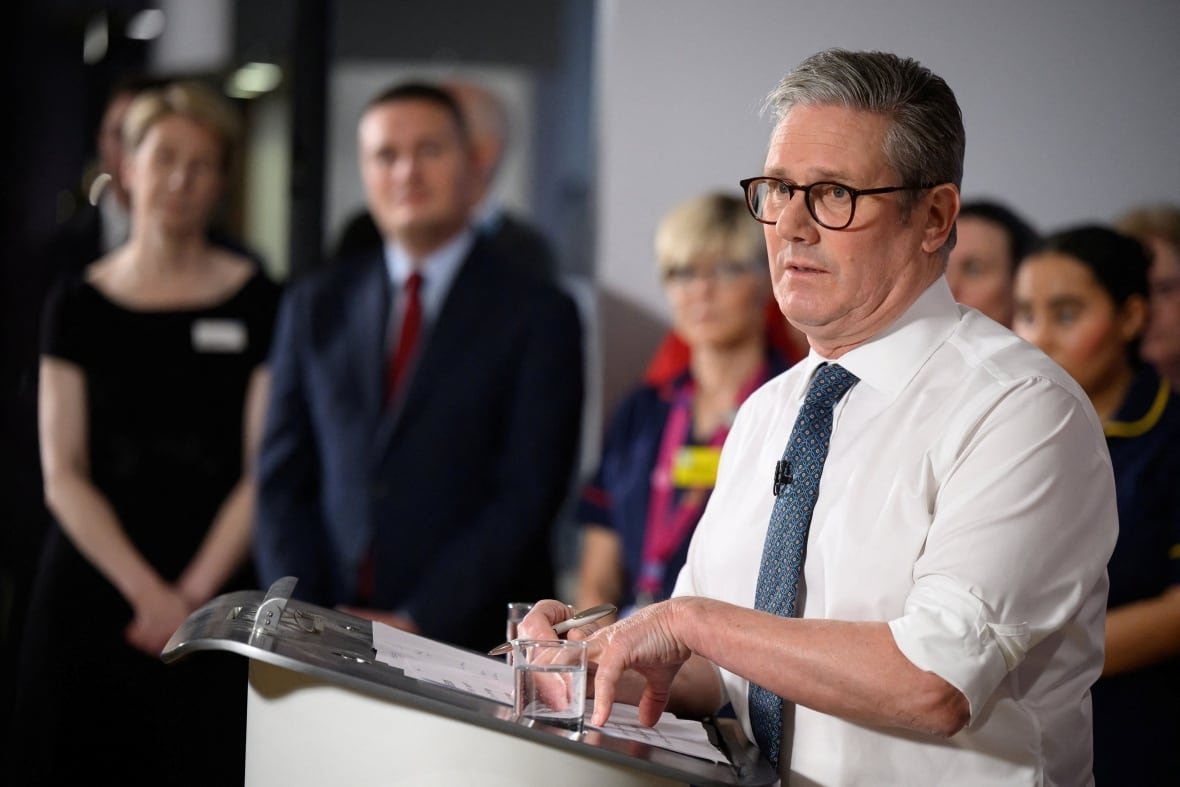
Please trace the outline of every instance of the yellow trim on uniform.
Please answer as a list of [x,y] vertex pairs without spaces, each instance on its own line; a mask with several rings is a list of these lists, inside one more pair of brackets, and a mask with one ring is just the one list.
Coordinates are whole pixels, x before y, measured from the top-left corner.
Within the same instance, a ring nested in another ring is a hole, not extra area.
[[1180,559],[1180,544],[1176,544],[1171,547],[1169,554],[1169,559]]
[[1110,421],[1103,424],[1104,433],[1106,437],[1121,437],[1126,438],[1137,437],[1151,430],[1160,419],[1165,411],[1170,391],[1170,385],[1166,379],[1161,379],[1157,395],[1147,413],[1140,420],[1129,422]]

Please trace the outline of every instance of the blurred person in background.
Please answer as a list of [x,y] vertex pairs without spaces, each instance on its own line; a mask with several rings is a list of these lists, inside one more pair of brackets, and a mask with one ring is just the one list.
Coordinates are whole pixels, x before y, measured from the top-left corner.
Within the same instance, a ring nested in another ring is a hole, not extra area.
[[609,602],[621,607],[624,616],[635,608],[668,598],[687,553],[688,544],[714,485],[721,447],[740,404],[756,388],[786,368],[787,361],[767,340],[763,307],[771,292],[761,228],[749,218],[742,198],[714,192],[679,204],[662,219],[655,236],[656,258],[672,314],[674,333],[690,350],[689,369],[659,385],[645,384],[630,393],[618,407],[608,430],[600,466],[583,493],[578,511],[582,540],[576,607],[583,608]]
[[537,228],[505,208],[493,193],[496,179],[511,142],[509,113],[501,98],[490,89],[476,82],[455,79],[444,83],[443,87],[455,97],[463,111],[471,132],[477,172],[477,192],[473,215],[476,227],[495,241],[503,256],[536,275],[552,279],[557,273],[559,266],[550,242]]
[[139,94],[126,111],[122,181],[131,201],[129,240],[56,288],[46,309],[39,393],[40,440],[46,500],[57,524],[48,535],[31,600],[11,738],[21,784],[85,783],[102,778],[122,783],[239,784],[244,770],[245,664],[238,659],[201,659],[166,667],[158,657],[167,640],[191,612],[221,592],[256,586],[247,558],[254,504],[253,467],[268,383],[266,363],[279,292],[250,259],[208,242],[207,228],[234,158],[239,121],[224,99],[200,83],[179,83]]
[[10,710],[19,642],[38,556],[50,518],[43,502],[36,429],[37,383],[40,362],[39,343],[42,306],[54,283],[63,275],[76,275],[87,265],[126,241],[129,218],[127,197],[120,180],[119,169],[122,156],[121,122],[135,94],[158,82],[131,76],[118,82],[108,93],[104,110],[93,138],[95,161],[82,178],[73,213],[40,242],[25,268],[24,284],[5,294],[20,307],[7,309],[4,315],[5,350],[3,359],[12,376],[11,411],[5,414],[3,449],[13,470],[6,474],[13,495],[5,503],[8,522],[0,532],[0,718],[6,719]]
[[123,122],[129,107],[137,95],[149,89],[159,89],[165,85],[162,80],[147,77],[129,76],[117,82],[110,92],[95,138],[96,159],[93,172],[84,180],[85,191],[78,207],[68,220],[61,225],[50,240],[47,259],[53,268],[53,273],[78,271],[126,242],[130,231],[130,198],[123,179],[124,141],[122,135]]
[[[475,82],[455,79],[439,85],[457,102],[466,123],[472,151],[472,224],[477,231],[491,242],[504,260],[528,273],[549,279],[557,277],[559,266],[550,241],[530,223],[506,210],[493,195],[494,185],[510,142],[510,119],[503,101],[488,88]],[[383,246],[382,234],[368,209],[363,209],[352,217],[341,232],[333,257],[339,261]]]
[[1137,238],[1147,247],[1152,259],[1148,274],[1150,294],[1150,315],[1140,348],[1141,358],[1154,365],[1158,373],[1170,382],[1174,390],[1180,390],[1180,206],[1162,204],[1136,209],[1126,214],[1118,222],[1118,228],[1127,234]]
[[[131,218],[130,196],[124,181],[124,160],[127,154],[122,132],[124,119],[133,100],[142,92],[164,88],[168,81],[157,78],[134,75],[121,80],[111,89],[95,139],[97,157],[92,174],[85,179],[86,192],[76,210],[51,236],[44,252],[43,275],[50,283],[60,275],[80,272],[88,265],[127,242]],[[261,265],[261,258],[218,224],[215,212],[210,218],[206,230],[210,242],[251,258],[255,263]]]
[[1081,384],[1102,420],[1115,476],[1120,532],[1108,566],[1110,585],[1106,623],[1105,661],[1102,676],[1092,688],[1094,725],[1094,773],[1097,784],[1161,785],[1174,783],[1180,771],[1180,720],[1175,705],[1180,693],[1180,483],[1180,399],[1150,365],[1141,362],[1138,349],[1148,317],[1148,257],[1140,242],[1106,228],[1088,225],[1054,234],[1018,266],[1014,331],[1043,350]]
[[466,121],[454,97],[434,84],[404,83],[390,87],[370,100],[358,122],[358,161],[370,211],[381,229],[383,244],[326,268],[289,289],[281,307],[272,359],[274,382],[259,464],[259,503],[255,552],[264,585],[286,575],[297,576],[296,597],[469,648],[486,650],[503,639],[505,604],[553,592],[551,534],[557,515],[570,494],[581,423],[583,376],[581,327],[574,302],[553,284],[516,266],[471,222],[478,177]]
[[1011,326],[1013,310],[1013,283],[1016,265],[1034,247],[1038,235],[1027,222],[1006,206],[989,201],[972,201],[963,203],[957,222],[957,243],[950,253],[946,275],[956,301],[976,309],[1002,325]]

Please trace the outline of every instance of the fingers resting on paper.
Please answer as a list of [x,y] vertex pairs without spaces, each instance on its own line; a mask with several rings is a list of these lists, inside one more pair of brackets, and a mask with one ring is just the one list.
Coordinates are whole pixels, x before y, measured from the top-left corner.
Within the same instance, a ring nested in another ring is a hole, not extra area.
[[594,633],[588,638],[588,659],[596,663],[594,686],[596,701],[592,723],[601,726],[607,722],[613,701],[635,702],[635,695],[628,697],[626,674],[630,670],[642,677],[644,686],[638,699],[639,717],[642,724],[654,725],[667,705],[671,695],[672,684],[681,667],[693,654],[679,635],[677,621],[681,600],[676,599],[647,607],[633,615]]

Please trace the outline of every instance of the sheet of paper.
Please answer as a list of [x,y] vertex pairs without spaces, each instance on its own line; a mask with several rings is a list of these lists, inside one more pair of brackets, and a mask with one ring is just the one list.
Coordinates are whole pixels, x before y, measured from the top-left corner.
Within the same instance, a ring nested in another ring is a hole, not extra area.
[[[512,669],[502,659],[488,657],[375,622],[373,626],[373,642],[378,661],[402,670],[407,677],[434,683],[510,706],[514,703]],[[608,723],[602,727],[586,724],[588,728],[612,737],[639,742],[718,763],[727,763],[725,756],[709,742],[707,733],[700,722],[680,719],[667,712],[653,728],[639,724],[637,707],[615,703]],[[587,701],[586,719],[592,716],[593,699]]]
[[[680,719],[666,711],[654,727],[645,726],[639,722],[637,707],[616,702],[612,707],[611,715],[606,725],[601,727],[586,722],[586,728],[597,730],[613,737],[640,742],[718,763],[728,763],[727,759],[710,741],[703,725],[697,721]],[[591,718],[593,713],[593,699],[587,699],[586,719]]]
[[407,677],[439,684],[508,705],[513,704],[513,688],[512,669],[501,659],[495,659],[409,633],[380,623],[373,623],[373,640],[377,660],[403,670]]

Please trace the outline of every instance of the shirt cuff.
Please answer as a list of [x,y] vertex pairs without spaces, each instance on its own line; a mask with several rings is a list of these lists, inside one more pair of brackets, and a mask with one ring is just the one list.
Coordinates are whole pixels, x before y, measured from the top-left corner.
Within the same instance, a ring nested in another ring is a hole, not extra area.
[[983,707],[1007,673],[1022,662],[1029,648],[1030,634],[1027,622],[997,623],[986,620],[987,612],[982,601],[945,576],[924,578],[911,592],[907,600],[903,617],[890,621],[889,625],[898,648],[918,668],[938,675],[963,693],[970,705],[972,717]]

